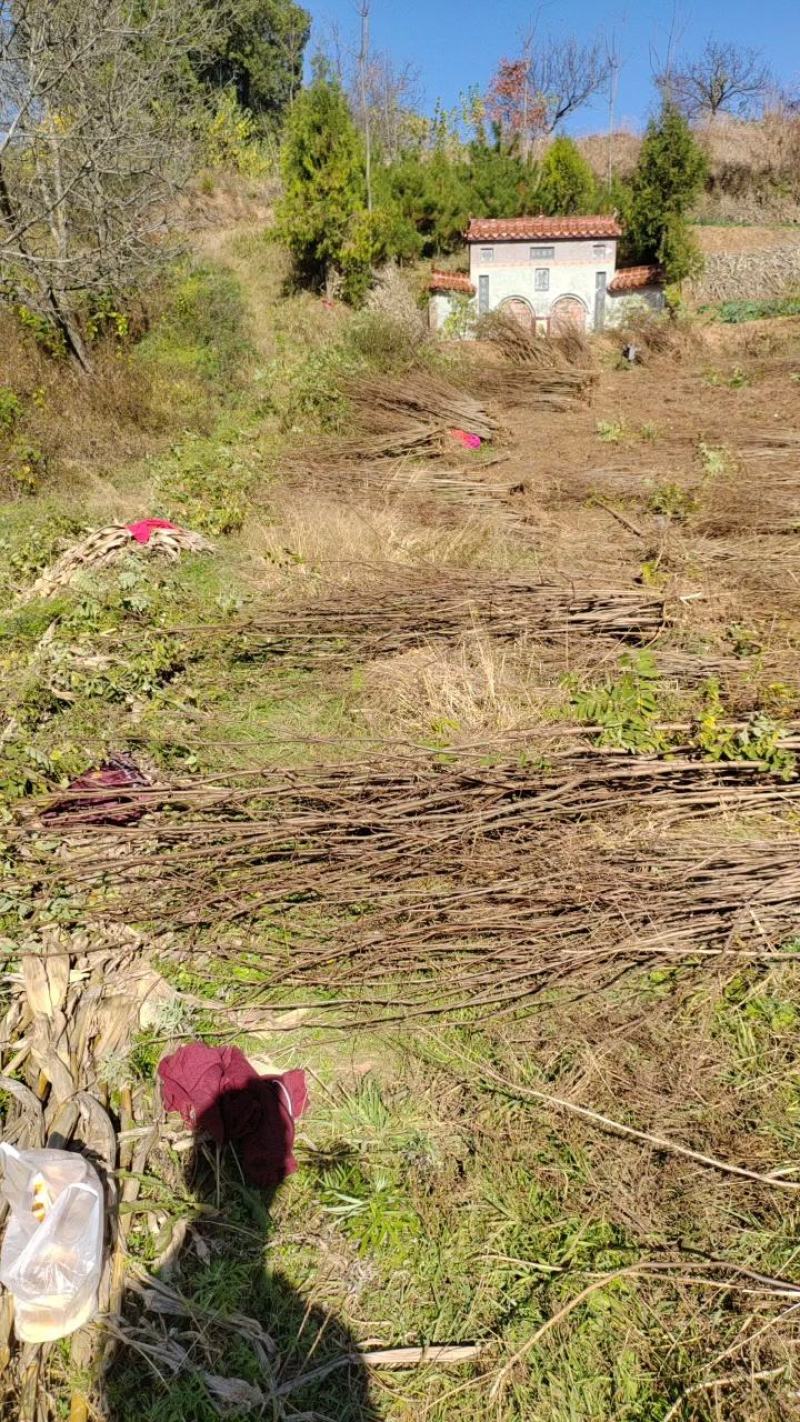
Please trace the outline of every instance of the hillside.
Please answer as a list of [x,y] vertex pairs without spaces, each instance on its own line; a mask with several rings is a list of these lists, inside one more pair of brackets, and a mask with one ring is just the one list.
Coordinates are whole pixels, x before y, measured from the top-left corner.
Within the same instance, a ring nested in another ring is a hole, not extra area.
[[[135,344],[107,340],[92,387],[56,368],[21,335],[6,404],[2,562],[3,751],[4,1135],[24,1142],[57,1129],[93,1148],[123,1202],[106,1283],[110,1321],[66,1343],[19,1352],[3,1294],[4,1406],[10,1417],[168,1422],[217,1418],[458,1419],[785,1419],[796,1415],[797,876],[795,871],[800,699],[796,668],[800,563],[796,412],[800,325],[791,321],[733,331],[658,324],[635,332],[642,361],[622,359],[623,336],[510,356],[495,345],[432,346],[411,297],[395,286],[364,312],[285,288],[286,260],[258,219],[213,227],[209,210],[193,256],[164,286]],[[261,1073],[305,1069],[311,1101],[297,1128],[297,1174],[268,1194],[247,1185],[236,1153],[203,1143],[159,1107],[156,1064],[186,1041],[239,1045]],[[175,521],[211,544],[171,560],[123,538],[111,560],[59,581],[52,569],[90,530],[155,516]],[[141,778],[109,791],[68,788],[116,755]],[[481,449],[468,452],[448,432],[456,421],[483,432]]]
[[[763,118],[745,120],[723,114],[698,126],[697,135],[709,161],[709,179],[697,213],[703,223],[794,224],[800,222],[800,118],[794,113],[768,112]],[[630,131],[618,131],[611,136],[612,171],[623,179],[629,178],[636,164],[642,139]],[[578,145],[600,181],[605,181],[608,169],[609,143],[607,135],[596,134],[579,139]]]

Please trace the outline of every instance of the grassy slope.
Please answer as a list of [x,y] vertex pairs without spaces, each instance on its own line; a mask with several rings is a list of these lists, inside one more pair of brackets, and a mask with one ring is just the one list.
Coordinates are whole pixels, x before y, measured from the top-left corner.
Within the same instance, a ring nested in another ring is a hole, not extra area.
[[[290,1031],[265,1006],[245,1045],[277,1067],[310,1066],[313,1106],[299,1137],[300,1172],[269,1206],[242,1185],[233,1162],[202,1164],[189,1190],[184,1159],[165,1145],[150,1162],[130,1243],[134,1256],[152,1262],[179,1221],[191,1221],[172,1280],[203,1314],[204,1349],[220,1374],[263,1382],[254,1348],[213,1318],[238,1311],[260,1319],[277,1344],[286,1377],[342,1355],[355,1340],[380,1346],[481,1340],[487,1350],[481,1369],[366,1376],[354,1365],[307,1384],[292,1398],[300,1413],[339,1419],[501,1418],[556,1422],[601,1418],[662,1422],[667,1417],[791,1417],[791,1354],[770,1334],[743,1370],[735,1366],[748,1324],[734,1295],[623,1277],[596,1291],[492,1388],[493,1370],[587,1284],[683,1241],[685,1247],[792,1277],[798,1216],[790,1201],[593,1132],[500,1090],[483,1069],[590,1101],[602,1111],[746,1159],[750,1135],[769,1160],[790,1154],[797,1109],[795,1039],[800,997],[793,963],[697,980],[690,969],[643,971],[576,1003],[558,993],[499,1021],[420,1031],[331,1032],[300,1012]],[[293,431],[340,418],[325,398],[331,366],[361,359],[357,340],[333,354],[341,319],[305,298],[280,299],[280,262],[256,233],[218,242],[205,275],[187,273],[169,315],[138,350],[167,415],[144,456],[113,463],[78,462],[38,494],[2,508],[6,592],[16,594],[84,522],[164,513],[216,537],[217,554],[164,569],[134,560],[55,599],[6,616],[0,644],[14,729],[4,746],[3,787],[13,798],[59,783],[110,748],[127,747],[160,773],[337,757],[369,733],[444,738],[495,729],[536,711],[564,715],[565,688],[527,649],[427,652],[342,676],[292,672],[237,655],[223,627],[257,596],[304,597],[331,578],[355,578],[350,559],[532,565],[630,577],[641,571],[638,550],[591,502],[562,516],[552,503],[548,469],[607,461],[607,437],[660,467],[663,430],[651,417],[663,375],[608,373],[593,411],[522,430],[513,470],[530,474],[529,448],[537,448],[539,486],[528,511],[536,546],[522,556],[491,523],[455,533],[393,499],[370,509],[293,493],[281,479],[281,460]],[[132,1351],[118,1359],[102,1410],[117,1422],[216,1417],[202,1380],[189,1369],[167,1383]],[[243,940],[238,964],[209,968],[177,954],[163,968],[194,999],[178,1026],[216,1040],[230,1018],[202,1002],[259,1003],[259,981]],[[654,481],[657,507],[670,502],[681,539],[682,486],[701,455],[692,447],[680,472],[669,448]],[[150,1081],[171,1026],[140,1038],[109,1078]],[[751,399],[723,356],[713,366],[721,425]],[[698,411],[676,396],[675,422],[696,442],[709,400],[695,370]],[[3,899],[4,929],[17,938],[29,906]],[[197,1197],[225,1202],[214,1216],[197,1224]],[[711,614],[701,633],[707,646],[728,636]],[[219,624],[216,634],[168,634],[171,626]],[[669,1410],[695,1385],[680,1414]],[[773,1381],[747,1380],[760,1367]]]

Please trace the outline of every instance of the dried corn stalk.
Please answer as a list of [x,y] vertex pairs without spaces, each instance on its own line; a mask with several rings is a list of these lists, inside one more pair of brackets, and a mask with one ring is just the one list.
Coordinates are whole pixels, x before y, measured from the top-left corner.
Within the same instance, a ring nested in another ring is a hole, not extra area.
[[43,573],[19,600],[24,603],[33,599],[51,597],[59,588],[67,586],[76,578],[83,574],[96,571],[112,563],[125,553],[138,550],[162,555],[175,561],[183,552],[212,551],[213,545],[199,534],[179,528],[152,530],[147,544],[138,543],[126,525],[114,524],[95,531],[65,551],[57,561]]

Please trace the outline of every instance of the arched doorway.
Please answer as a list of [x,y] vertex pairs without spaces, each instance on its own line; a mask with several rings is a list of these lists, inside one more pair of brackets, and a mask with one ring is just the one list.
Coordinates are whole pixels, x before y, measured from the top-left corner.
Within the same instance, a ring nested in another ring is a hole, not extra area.
[[521,297],[514,296],[503,301],[500,306],[500,310],[506,315],[513,318],[525,330],[531,333],[534,329],[534,315],[533,308],[527,300]]
[[586,331],[586,307],[579,297],[569,295],[558,298],[551,310],[551,334],[556,335],[561,334],[568,328]]

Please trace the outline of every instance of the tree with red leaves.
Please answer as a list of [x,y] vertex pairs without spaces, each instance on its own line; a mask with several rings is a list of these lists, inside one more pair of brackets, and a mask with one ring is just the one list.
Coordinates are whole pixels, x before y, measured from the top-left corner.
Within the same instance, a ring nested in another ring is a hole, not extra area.
[[505,58],[500,61],[486,96],[486,110],[501,140],[509,146],[516,140],[524,147],[530,136],[541,130],[545,116],[544,107],[540,98],[534,102],[531,87],[531,62],[529,56],[516,60]]
[[502,59],[491,82],[486,98],[486,109],[501,141],[510,145],[516,142],[525,153],[534,138],[551,134],[566,117],[580,108],[603,87],[608,78],[609,66],[599,44],[583,45],[574,38],[557,40],[549,39],[537,45],[531,35],[526,41],[521,59]]

